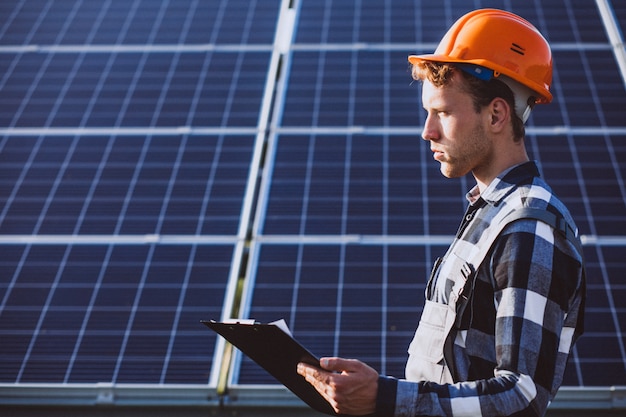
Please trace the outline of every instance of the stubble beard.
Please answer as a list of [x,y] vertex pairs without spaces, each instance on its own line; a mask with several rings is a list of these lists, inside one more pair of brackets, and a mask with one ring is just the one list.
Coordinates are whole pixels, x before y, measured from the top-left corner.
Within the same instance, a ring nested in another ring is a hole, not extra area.
[[491,156],[490,148],[482,125],[477,123],[471,131],[469,136],[459,141],[453,150],[453,154],[446,153],[444,161],[440,161],[440,171],[446,178],[458,178],[463,176],[478,169],[485,164],[488,163]]

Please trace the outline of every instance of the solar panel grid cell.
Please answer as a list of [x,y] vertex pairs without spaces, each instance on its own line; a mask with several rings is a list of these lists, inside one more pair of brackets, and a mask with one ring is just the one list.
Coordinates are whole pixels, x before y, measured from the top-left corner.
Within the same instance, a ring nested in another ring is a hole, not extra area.
[[[395,126],[415,126],[417,114],[417,88],[408,87],[412,81],[408,73],[408,66],[406,62],[406,53],[390,53],[383,51],[360,51],[355,53],[330,51],[314,52],[294,52],[293,60],[296,68],[289,83],[282,123],[285,126],[300,126],[304,125],[321,126],[388,126],[391,120]],[[322,60],[327,64],[320,68],[305,63]]]
[[[302,136],[284,137],[279,138],[280,143],[275,160],[264,234],[283,234],[298,233],[304,220],[307,234],[381,234],[383,226],[388,229],[387,233],[411,234],[402,224],[404,219],[420,217],[421,206],[418,174],[415,165],[407,161],[407,154],[417,156],[419,152],[419,138],[364,136],[344,137],[324,136],[312,137]],[[406,208],[404,214],[396,213],[400,218],[392,216],[395,226],[387,225],[389,211],[400,211],[399,206]],[[385,160],[383,154],[389,149],[395,150],[389,155],[393,160]],[[300,222],[296,225],[293,215],[300,211]]]

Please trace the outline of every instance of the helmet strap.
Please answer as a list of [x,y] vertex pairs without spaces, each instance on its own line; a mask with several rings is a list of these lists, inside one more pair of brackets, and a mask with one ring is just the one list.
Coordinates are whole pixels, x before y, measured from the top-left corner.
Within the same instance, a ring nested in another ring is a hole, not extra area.
[[507,85],[512,90],[515,101],[515,113],[525,124],[528,119],[536,103],[536,94],[533,90],[506,76],[501,75],[498,79]]

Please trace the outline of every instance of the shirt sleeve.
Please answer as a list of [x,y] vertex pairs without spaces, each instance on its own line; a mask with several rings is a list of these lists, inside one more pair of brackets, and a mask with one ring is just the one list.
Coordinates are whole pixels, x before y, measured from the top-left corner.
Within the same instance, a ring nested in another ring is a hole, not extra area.
[[508,226],[495,244],[487,266],[494,286],[494,299],[487,301],[495,304],[495,363],[492,376],[472,381],[463,381],[452,384],[438,384],[426,381],[414,382],[381,378],[380,384],[385,387],[378,394],[395,396],[394,402],[379,400],[378,416],[383,417],[446,416],[542,416],[561,383],[568,354],[575,339],[576,316],[581,314],[582,261],[575,249],[565,238],[546,224],[532,220],[523,220]]

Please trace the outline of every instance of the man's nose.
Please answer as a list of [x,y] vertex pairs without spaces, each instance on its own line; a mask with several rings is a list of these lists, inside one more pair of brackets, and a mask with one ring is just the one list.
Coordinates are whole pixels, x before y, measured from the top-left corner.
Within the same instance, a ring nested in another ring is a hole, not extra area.
[[436,123],[431,115],[428,115],[425,121],[421,136],[425,140],[429,141],[433,140],[437,140],[439,136],[439,131]]

